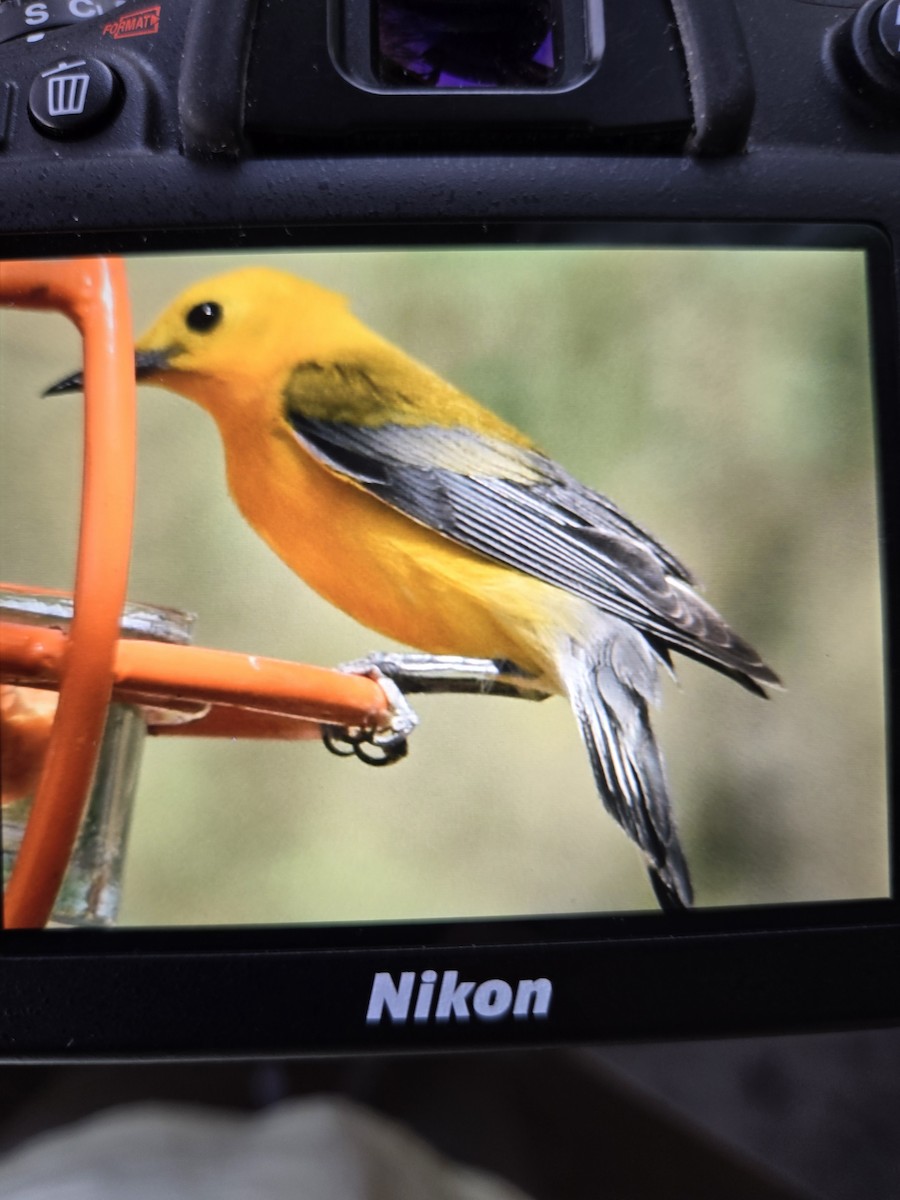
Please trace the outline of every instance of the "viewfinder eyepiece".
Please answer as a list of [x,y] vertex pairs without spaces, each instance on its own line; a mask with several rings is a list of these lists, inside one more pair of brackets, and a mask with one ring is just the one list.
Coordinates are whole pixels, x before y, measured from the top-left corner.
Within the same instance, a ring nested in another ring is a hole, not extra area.
[[332,0],[331,40],[333,53],[342,71],[358,86],[380,92],[486,91],[507,92],[567,90],[589,77],[602,57],[604,41],[603,0]]
[[482,88],[542,88],[557,82],[562,64],[561,14],[558,0],[374,0],[372,11],[374,27],[372,42],[374,76],[385,87]]

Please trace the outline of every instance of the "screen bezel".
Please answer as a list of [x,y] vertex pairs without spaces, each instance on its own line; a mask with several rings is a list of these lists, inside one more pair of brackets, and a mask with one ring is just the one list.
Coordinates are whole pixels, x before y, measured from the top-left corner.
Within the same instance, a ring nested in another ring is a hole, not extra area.
[[[866,252],[881,514],[888,752],[889,851],[893,898],[697,910],[685,914],[619,913],[337,924],[55,931],[3,931],[0,959],[22,1001],[59,989],[70,998],[58,1008],[26,1005],[0,1036],[0,1053],[52,1056],[61,1052],[59,1020],[65,1011],[78,1053],[88,1056],[216,1055],[493,1045],[623,1036],[666,1036],[886,1020],[894,1013],[892,964],[900,926],[897,881],[900,852],[891,752],[896,741],[891,715],[897,711],[900,490],[889,469],[890,447],[897,444],[897,318],[890,239],[873,224],[543,221],[526,223],[358,226],[2,236],[0,256],[14,258],[103,253],[154,254],[180,251],[530,245],[618,245],[860,249]],[[554,977],[554,1006],[546,1022],[366,1027],[363,1019],[372,971],[468,971],[472,979]],[[114,1011],[106,997],[109,990],[124,1002]]]

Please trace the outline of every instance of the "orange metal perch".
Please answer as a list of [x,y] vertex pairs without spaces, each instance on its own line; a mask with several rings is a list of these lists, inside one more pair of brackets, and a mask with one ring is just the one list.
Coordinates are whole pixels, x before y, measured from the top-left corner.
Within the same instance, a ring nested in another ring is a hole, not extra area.
[[[299,739],[319,737],[319,722],[376,729],[386,725],[389,715],[386,695],[373,679],[318,667],[235,652],[123,639],[116,643],[112,675],[112,697],[121,702],[148,706],[147,722],[152,733],[267,737]],[[63,669],[70,641],[62,631],[4,621],[0,626],[0,660],[3,682],[38,688],[54,688]],[[173,724],[167,716],[184,715]],[[156,717],[153,710],[165,710]]]
[[103,730],[111,688],[111,670],[120,614],[124,606],[130,553],[135,473],[135,389],[130,309],[124,265],[116,260],[97,259],[50,263],[13,262],[0,265],[0,300],[20,307],[61,310],[77,325],[84,339],[85,421],[81,522],[69,648],[62,670],[59,703],[29,822],[5,896],[4,913],[6,926],[40,926],[46,923],[68,863],[81,819]]
[[[0,262],[0,303],[24,308],[62,311],[77,325],[84,339],[85,423],[81,518],[72,621],[68,631],[0,622],[0,681],[60,692],[29,820],[4,899],[4,924],[8,929],[45,926],[51,912],[78,833],[111,697],[147,706],[151,732],[246,737],[304,738],[318,735],[318,722],[377,729],[386,726],[390,709],[384,692],[375,681],[324,669],[241,654],[119,638],[119,621],[125,605],[134,502],[136,409],[132,328],[124,263],[102,258],[47,262]],[[183,720],[170,725],[163,711],[181,713]]]

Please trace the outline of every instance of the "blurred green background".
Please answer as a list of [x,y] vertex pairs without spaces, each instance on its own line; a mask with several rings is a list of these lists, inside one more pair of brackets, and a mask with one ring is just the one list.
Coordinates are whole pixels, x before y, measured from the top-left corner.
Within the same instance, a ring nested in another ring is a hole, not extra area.
[[[863,255],[852,251],[525,249],[247,255],[344,291],[367,322],[520,426],[576,475],[613,498],[695,570],[711,602],[758,649],[787,685],[765,703],[707,668],[681,660],[655,721],[700,905],[744,904],[886,895],[887,821],[877,536]],[[330,756],[320,745],[149,740],[131,836],[122,924],[284,922],[579,912],[655,907],[637,852],[601,808],[571,714],[563,701],[428,697],[416,702],[422,721],[406,761],[383,772]],[[181,398],[142,388],[138,508],[130,596],[199,613],[198,643],[329,665],[386,647],[382,640],[325,604],[280,563],[242,520],[226,494],[219,438],[209,417]],[[80,473],[81,416],[78,398],[38,398],[46,386],[79,364],[78,337],[60,316],[0,313],[2,392],[0,578],[43,586],[72,587]],[[187,283],[235,264],[232,257],[134,258],[129,266],[138,331]]]

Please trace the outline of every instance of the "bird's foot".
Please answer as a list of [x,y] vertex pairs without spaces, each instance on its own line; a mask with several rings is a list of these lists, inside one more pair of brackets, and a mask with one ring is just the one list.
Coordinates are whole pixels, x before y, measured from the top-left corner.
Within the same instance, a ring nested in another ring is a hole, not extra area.
[[373,655],[369,658],[341,665],[338,669],[345,673],[361,675],[375,680],[383,690],[389,703],[390,718],[387,724],[379,729],[372,730],[359,727],[346,727],[329,724],[322,725],[322,741],[330,752],[341,757],[356,757],[367,765],[376,766],[391,765],[408,755],[408,739],[418,724],[418,717],[406,699],[400,687],[378,663],[378,658],[386,656]]
[[549,694],[534,685],[536,681],[514,663],[501,659],[485,659],[451,655],[434,655],[406,652],[374,652],[365,658],[343,665],[339,669],[350,673],[368,675],[375,671],[375,678],[387,678],[406,694],[449,693],[501,695],[529,699],[544,699]]
[[390,652],[374,652],[365,658],[341,665],[338,669],[345,673],[362,675],[376,680],[385,692],[390,703],[391,717],[389,725],[378,731],[329,725],[322,726],[322,741],[333,754],[345,757],[354,756],[370,765],[390,765],[408,754],[408,738],[419,722],[404,693],[456,693],[502,695],[535,700],[546,699],[547,693],[533,686],[533,679],[514,664],[505,660]]

